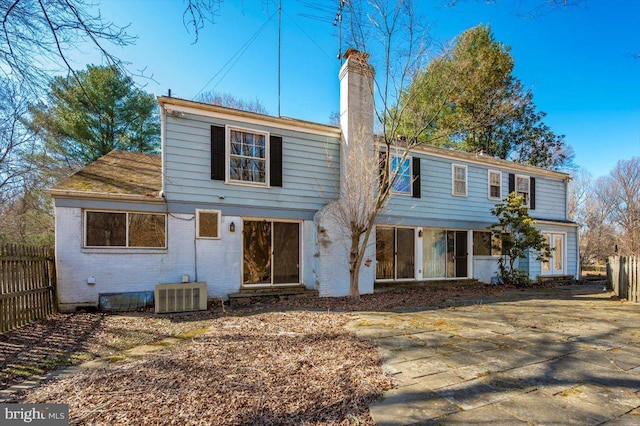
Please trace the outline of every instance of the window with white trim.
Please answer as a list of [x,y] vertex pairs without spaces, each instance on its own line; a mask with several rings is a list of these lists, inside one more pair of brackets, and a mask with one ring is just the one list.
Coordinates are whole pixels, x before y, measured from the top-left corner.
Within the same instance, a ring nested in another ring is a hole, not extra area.
[[403,160],[401,156],[392,155],[390,164],[391,172],[390,176],[396,175],[391,188],[393,193],[408,195],[412,195],[412,162],[410,157],[407,157]]
[[530,180],[529,176],[515,175],[515,190],[517,195],[523,197],[523,204],[529,207],[530,205]]
[[206,239],[220,239],[220,227],[221,215],[219,210],[206,210],[196,209],[196,218],[197,238]]
[[501,200],[502,198],[501,192],[502,180],[502,172],[493,170],[488,170],[488,198],[492,200]]
[[263,185],[267,185],[268,181],[268,167],[269,161],[268,154],[268,143],[269,137],[268,133],[228,127],[228,181]]
[[84,243],[85,247],[157,248],[166,248],[166,215],[162,214],[130,212],[96,211],[85,211],[85,234]]
[[463,165],[452,164],[452,194],[455,196],[460,196],[467,197],[467,166]]

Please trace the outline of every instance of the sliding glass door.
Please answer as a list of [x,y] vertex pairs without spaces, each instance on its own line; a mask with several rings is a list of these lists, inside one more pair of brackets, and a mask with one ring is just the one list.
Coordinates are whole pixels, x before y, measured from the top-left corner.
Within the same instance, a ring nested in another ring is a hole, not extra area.
[[415,230],[411,228],[376,227],[376,279],[415,279]]
[[264,220],[245,220],[243,228],[243,286],[258,285],[300,284],[300,224],[296,222],[280,222]]
[[422,241],[423,247],[423,278],[466,278],[468,275],[468,231],[452,231],[437,229],[424,229]]

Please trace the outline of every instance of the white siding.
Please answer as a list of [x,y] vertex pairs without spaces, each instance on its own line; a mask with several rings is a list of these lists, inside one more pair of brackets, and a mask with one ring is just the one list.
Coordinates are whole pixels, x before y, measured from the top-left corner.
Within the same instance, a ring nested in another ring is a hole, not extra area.
[[[240,206],[259,206],[263,208],[293,208],[305,210],[318,210],[336,196],[339,182],[339,139],[315,134],[285,130],[264,126],[249,125],[241,122],[224,122],[208,117],[186,114],[184,118],[166,117],[164,154],[165,164],[165,196],[169,202],[181,201],[195,203],[215,202],[221,206],[227,205]],[[234,184],[227,184],[223,181],[211,180],[211,125],[222,126],[226,124],[268,132],[283,138],[283,187],[273,187],[269,188]]]
[[[448,220],[452,229],[458,223],[464,223],[464,228],[470,223],[485,225],[496,221],[490,210],[499,202],[488,199],[488,170],[496,170],[502,172],[502,197],[507,198],[509,173],[523,174],[523,172],[462,161],[458,159],[450,159],[419,154],[413,154],[421,159],[421,198],[396,195],[392,196],[382,217],[404,218],[406,224],[420,225],[419,220]],[[540,175],[528,174],[536,179],[536,209],[528,211],[532,217],[554,220],[565,220],[565,184],[563,179]],[[468,192],[466,197],[452,196],[452,183],[451,172],[452,164],[467,165]]]

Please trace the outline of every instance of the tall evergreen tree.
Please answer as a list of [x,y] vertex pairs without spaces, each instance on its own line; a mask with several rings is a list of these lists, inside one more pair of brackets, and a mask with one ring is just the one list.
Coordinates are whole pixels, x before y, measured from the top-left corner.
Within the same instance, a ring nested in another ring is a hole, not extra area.
[[[552,169],[557,169],[567,166],[571,161],[573,152],[564,142],[564,136],[556,135],[543,121],[545,113],[537,110],[532,95],[513,74],[514,60],[510,52],[510,48],[495,40],[489,26],[478,25],[462,33],[458,38],[452,50],[431,61],[423,71],[417,74],[409,88],[403,93],[399,107],[414,111],[399,127],[400,131],[415,132],[412,117],[420,115],[419,110],[429,111],[434,120],[420,132],[419,142],[455,148],[469,152],[482,152],[487,155]],[[433,105],[444,105],[437,115],[433,115]]]
[[88,66],[86,70],[78,72],[72,77],[57,77],[51,82],[48,97],[48,104],[41,104],[30,107],[33,118],[31,125],[34,130],[39,130],[47,146],[47,150],[52,156],[61,158],[72,164],[81,165],[87,164],[115,149],[143,152],[156,152],[159,144],[160,123],[155,97],[135,87],[132,79],[121,73],[117,67]]

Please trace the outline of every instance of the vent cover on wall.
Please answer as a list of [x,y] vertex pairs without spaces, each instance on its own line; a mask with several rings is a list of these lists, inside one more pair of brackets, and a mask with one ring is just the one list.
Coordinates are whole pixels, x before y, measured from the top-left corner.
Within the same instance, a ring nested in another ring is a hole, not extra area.
[[200,310],[206,310],[207,306],[207,286],[206,282],[198,282],[194,283],[162,284],[155,285],[155,313],[161,313],[186,312]]

